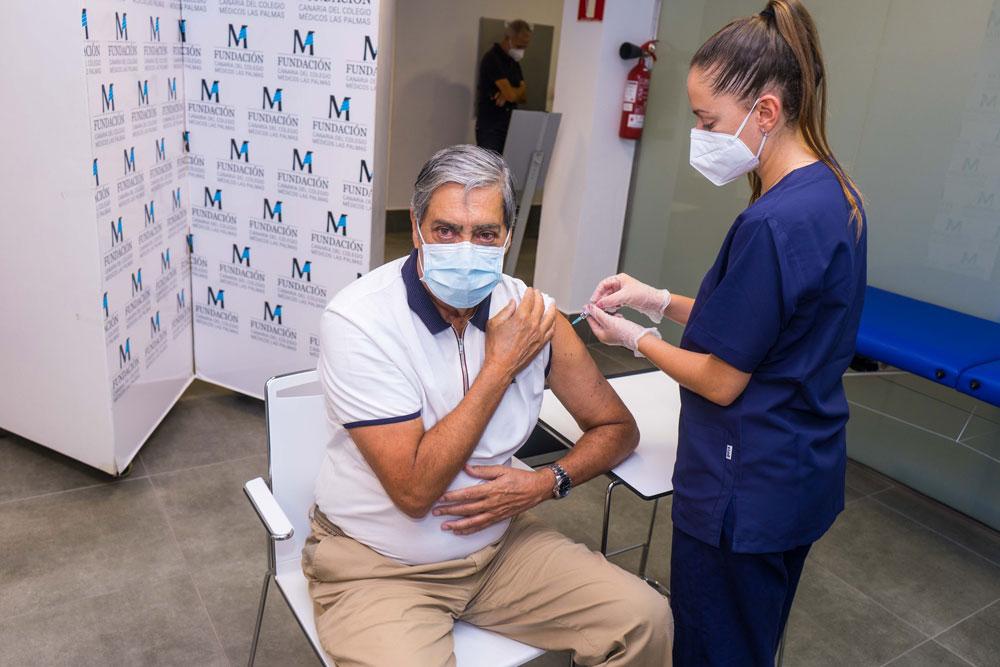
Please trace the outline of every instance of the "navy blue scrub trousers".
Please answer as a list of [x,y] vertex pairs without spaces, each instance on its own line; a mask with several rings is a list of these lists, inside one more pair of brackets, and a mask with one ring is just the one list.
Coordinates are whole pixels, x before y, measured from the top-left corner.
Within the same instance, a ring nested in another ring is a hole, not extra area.
[[673,528],[670,582],[674,627],[673,667],[758,666],[773,666],[778,645],[811,543],[785,552],[745,554],[732,552],[733,518],[731,505],[725,515],[719,548],[713,547],[677,529]]

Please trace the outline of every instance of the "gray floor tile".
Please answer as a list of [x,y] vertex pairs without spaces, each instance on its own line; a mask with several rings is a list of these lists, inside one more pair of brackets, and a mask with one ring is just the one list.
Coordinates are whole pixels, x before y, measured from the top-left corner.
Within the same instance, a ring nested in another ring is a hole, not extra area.
[[972,663],[983,667],[1000,665],[1000,599],[988,608],[977,613],[936,638],[939,643]]
[[932,640],[920,645],[916,648],[888,663],[887,667],[969,667],[969,663],[954,654]]
[[895,485],[891,479],[864,465],[849,460],[847,464],[845,487],[845,491],[848,501],[867,496],[890,488]]
[[266,453],[266,443],[263,402],[226,390],[219,392],[202,392],[180,400],[152,435],[139,454],[149,475]]
[[142,582],[128,590],[75,600],[57,608],[40,610],[5,621],[0,621],[0,664],[12,667],[43,665],[48,667],[67,666],[219,666],[228,665],[194,585],[185,574],[179,577]]
[[239,563],[249,563],[262,568],[266,562],[266,543],[263,530],[242,489],[244,483],[252,478],[266,474],[266,459],[262,455],[249,458],[219,463],[187,470],[151,476],[157,495],[161,499],[167,519],[179,544],[189,567],[196,571],[206,568],[227,565],[233,567]]
[[4,543],[0,553],[0,618],[36,611],[42,608],[116,590],[140,588],[150,581],[179,574],[184,571],[184,561],[155,496],[149,479],[137,479],[7,503],[0,505],[0,530]]
[[807,561],[795,599],[787,629],[785,663],[791,667],[798,665],[880,665],[923,641],[925,636],[899,619],[865,595],[813,561],[811,556]]
[[900,515],[872,498],[864,498],[849,505],[828,533],[813,547],[812,559],[927,634],[939,632],[1000,596],[1000,568],[981,557],[928,530],[909,520],[900,521]]
[[8,501],[109,482],[114,478],[105,473],[11,433],[5,431],[0,434],[0,460],[3,464],[0,468],[0,502]]
[[[264,570],[262,565],[240,562],[233,564],[224,564],[198,571],[192,576],[228,657],[233,665],[243,665],[247,663],[255,622]],[[297,665],[307,666],[320,664],[279,590],[272,582],[269,592],[255,662],[257,667]]]
[[920,524],[949,538],[1000,566],[1000,533],[969,517],[904,486],[900,485],[892,489],[878,494],[875,499],[908,517]]

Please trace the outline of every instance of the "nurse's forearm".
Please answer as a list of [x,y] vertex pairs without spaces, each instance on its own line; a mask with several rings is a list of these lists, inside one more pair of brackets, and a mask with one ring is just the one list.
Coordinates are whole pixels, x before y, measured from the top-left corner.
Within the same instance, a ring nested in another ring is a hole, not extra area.
[[652,335],[645,335],[639,340],[638,350],[655,365],[687,389],[718,405],[727,406],[737,399],[742,393],[750,379],[750,374],[740,371],[714,355],[695,352],[677,347]]
[[669,319],[682,325],[686,325],[688,321],[695,300],[689,297],[676,294],[671,294],[670,303],[664,310],[664,315]]

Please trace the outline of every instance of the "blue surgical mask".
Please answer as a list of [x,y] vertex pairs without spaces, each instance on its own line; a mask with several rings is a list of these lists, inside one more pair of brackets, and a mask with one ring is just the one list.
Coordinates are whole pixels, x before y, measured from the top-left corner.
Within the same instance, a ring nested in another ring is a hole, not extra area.
[[503,246],[490,246],[474,244],[470,242],[428,244],[424,239],[418,225],[417,229],[423,256],[423,274],[421,279],[435,297],[452,307],[461,309],[472,308],[480,303],[490,294],[501,279],[503,258],[510,236],[510,229]]

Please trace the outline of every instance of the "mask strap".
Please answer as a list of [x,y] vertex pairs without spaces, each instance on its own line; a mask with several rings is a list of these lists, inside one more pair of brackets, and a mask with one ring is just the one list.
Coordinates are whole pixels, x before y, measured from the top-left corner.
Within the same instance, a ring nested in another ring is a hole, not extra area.
[[761,98],[757,98],[746,116],[742,122],[734,136],[739,137],[746,125],[756,106],[759,102]]
[[[738,138],[745,127],[756,106],[759,102],[761,98],[757,98],[753,104],[750,110],[739,127],[735,135],[734,136]],[[767,132],[762,132],[763,137],[755,156],[758,160],[762,152],[768,136]]]

